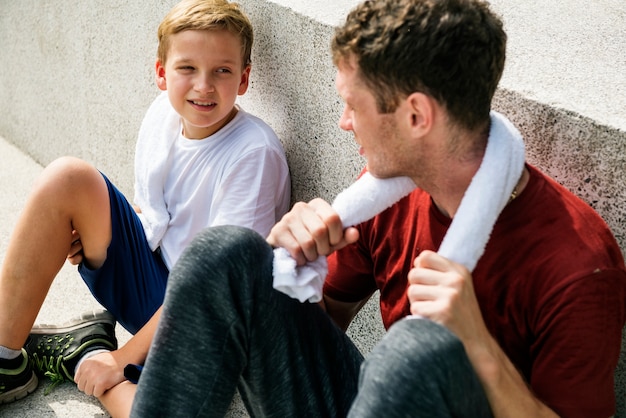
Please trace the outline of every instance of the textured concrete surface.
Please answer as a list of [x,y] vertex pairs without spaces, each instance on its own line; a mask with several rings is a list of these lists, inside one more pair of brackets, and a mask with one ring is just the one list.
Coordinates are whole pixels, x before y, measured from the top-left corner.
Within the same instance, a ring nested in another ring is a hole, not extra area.
[[[77,155],[97,165],[129,196],[132,191],[132,172],[135,137],[144,111],[157,92],[153,79],[157,23],[177,0],[161,0],[152,5],[116,0],[101,2],[90,0],[75,4],[46,0],[25,0],[18,2],[0,1],[0,138],[0,185],[6,200],[0,203],[0,256],[5,251],[8,234],[32,181],[43,165],[62,154]],[[626,3],[621,0],[570,0],[563,2],[491,0],[494,9],[502,15],[509,38],[506,69],[494,105],[519,127],[527,143],[528,159],[586,200],[606,219],[626,252],[626,51]],[[243,107],[268,121],[282,140],[289,158],[295,200],[306,200],[319,196],[330,199],[351,182],[363,165],[350,135],[336,127],[342,106],[334,88],[334,73],[328,48],[333,28],[359,0],[339,0],[330,3],[322,0],[239,0],[255,25],[256,35],[250,91],[240,100]],[[20,406],[0,407],[0,416],[46,416],[69,417],[102,416],[98,403],[82,395],[71,385],[64,385],[45,398],[40,390]],[[64,270],[40,316],[47,321],[64,321],[95,303],[73,271]],[[383,333],[375,300],[369,303],[350,330],[363,351],[367,353]],[[626,416],[625,361],[619,371],[618,416]],[[245,415],[238,403],[233,416]]]
[[[522,2],[511,0],[488,0],[494,9],[503,19],[508,36],[508,49],[506,69],[500,86],[523,93],[526,97],[579,113],[605,124],[626,130],[626,75],[626,54],[623,47],[626,42],[626,5],[623,0],[600,0],[592,2],[585,0],[573,0],[549,2],[542,0],[526,0]],[[309,17],[325,25],[338,25],[345,16],[361,0],[334,0],[330,8],[325,0],[268,0],[298,14]],[[297,37],[297,28],[291,34]]]

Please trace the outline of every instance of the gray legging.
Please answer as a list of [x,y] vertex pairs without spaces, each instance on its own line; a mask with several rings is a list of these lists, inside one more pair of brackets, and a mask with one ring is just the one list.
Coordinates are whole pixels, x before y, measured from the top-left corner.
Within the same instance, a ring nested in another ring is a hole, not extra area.
[[491,416],[484,393],[459,341],[444,328],[426,320],[403,320],[394,325],[365,361],[353,343],[316,304],[302,303],[272,289],[272,249],[261,236],[245,228],[226,226],[207,229],[199,234],[171,271],[161,321],[140,380],[131,416],[136,417],[216,417],[225,415],[237,386],[251,416],[294,417],[353,417],[462,416]]

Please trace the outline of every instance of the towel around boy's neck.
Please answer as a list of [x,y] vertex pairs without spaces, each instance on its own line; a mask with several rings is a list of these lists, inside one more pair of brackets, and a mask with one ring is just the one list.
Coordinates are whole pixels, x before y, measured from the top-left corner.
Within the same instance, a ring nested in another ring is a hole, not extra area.
[[[492,110],[489,137],[483,160],[464,195],[457,211],[438,251],[440,255],[465,266],[469,271],[473,271],[484,250],[498,216],[507,203],[523,171],[525,162],[524,145],[520,132],[502,115]],[[344,227],[353,226],[370,219],[410,193],[416,186],[409,178],[403,177],[387,179],[377,179],[366,172],[359,180],[338,195],[332,205],[342,221]],[[317,302],[321,300],[323,283],[327,273],[327,264],[325,256],[303,266],[296,266],[296,262],[284,248],[276,248],[274,252],[274,288],[302,302],[306,301]]]

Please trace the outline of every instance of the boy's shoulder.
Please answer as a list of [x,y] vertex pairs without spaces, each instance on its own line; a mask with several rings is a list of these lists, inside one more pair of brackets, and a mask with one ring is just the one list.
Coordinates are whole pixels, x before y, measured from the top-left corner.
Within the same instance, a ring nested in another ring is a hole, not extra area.
[[147,111],[149,112],[158,109],[165,111],[169,111],[174,109],[173,108],[169,100],[167,91],[161,91],[152,101],[149,106]]
[[241,106],[237,105],[238,113],[231,123],[222,128],[224,134],[248,137],[258,144],[265,142],[268,144],[279,144],[280,142],[273,128],[261,118],[244,110]]
[[156,148],[164,146],[168,148],[173,141],[180,129],[180,118],[173,108],[170,102],[166,92],[162,92],[153,100],[145,114],[141,124],[138,136],[138,147],[145,143],[150,147]]
[[142,125],[147,124],[152,127],[175,124],[179,121],[179,117],[170,102],[167,91],[163,91],[153,99],[146,112],[145,113]]

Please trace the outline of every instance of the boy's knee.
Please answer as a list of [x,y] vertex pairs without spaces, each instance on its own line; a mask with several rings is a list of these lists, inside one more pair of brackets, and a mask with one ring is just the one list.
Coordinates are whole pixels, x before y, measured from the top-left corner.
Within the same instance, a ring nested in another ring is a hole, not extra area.
[[95,167],[85,161],[75,157],[69,156],[64,156],[56,159],[49,164],[44,170],[44,176],[55,176],[69,178],[93,172],[98,170]]
[[63,193],[77,197],[77,194],[83,189],[89,191],[96,189],[98,185],[104,184],[102,176],[96,168],[87,162],[75,157],[65,156],[56,159],[47,166],[42,173],[36,183],[36,188],[48,190],[58,199],[63,199]]

